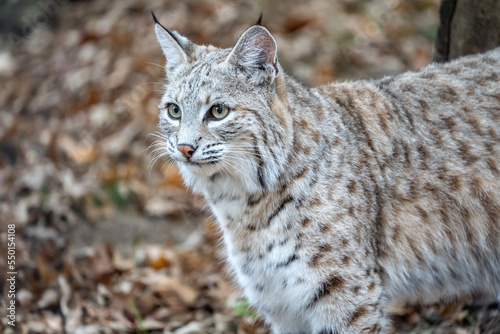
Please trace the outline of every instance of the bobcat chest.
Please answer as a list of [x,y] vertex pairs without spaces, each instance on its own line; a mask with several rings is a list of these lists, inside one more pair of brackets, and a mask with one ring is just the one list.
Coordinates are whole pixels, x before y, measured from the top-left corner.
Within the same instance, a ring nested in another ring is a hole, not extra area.
[[232,251],[229,254],[229,260],[234,269],[239,283],[244,289],[245,294],[251,303],[256,306],[260,310],[266,313],[279,313],[283,307],[292,308],[297,305],[297,301],[304,301],[307,297],[305,292],[310,290],[308,279],[311,277],[300,275],[305,273],[302,262],[293,255],[283,252],[270,253],[260,258],[260,253],[256,256]]
[[255,224],[256,217],[260,207],[245,210],[246,203],[236,201],[231,203],[226,202],[211,206],[224,232],[223,236],[230,264],[233,269],[240,286],[244,288],[245,294],[251,303],[257,306],[259,310],[266,312],[279,313],[284,306],[288,308],[298,307],[297,300],[303,300],[307,299],[306,292],[310,290],[312,276],[307,274],[308,269],[303,252],[299,232],[288,226],[295,220],[293,206],[285,207],[276,214],[271,223],[267,226],[268,215],[264,215],[264,224]]

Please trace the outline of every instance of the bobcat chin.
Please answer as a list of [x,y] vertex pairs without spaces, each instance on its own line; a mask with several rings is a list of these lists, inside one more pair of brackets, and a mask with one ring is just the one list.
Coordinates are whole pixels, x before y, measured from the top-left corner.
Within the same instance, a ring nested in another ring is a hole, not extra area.
[[388,320],[384,307],[391,301],[429,302],[476,294],[494,297],[500,292],[500,49],[384,79],[330,84],[314,88],[305,87],[283,72],[278,61],[276,41],[265,27],[255,25],[246,30],[231,50],[195,44],[175,31],[169,31],[156,21],[155,31],[166,58],[166,81],[159,107],[159,125],[164,134],[165,148],[178,165],[187,186],[204,195],[218,221],[227,253],[227,260],[246,296],[271,325],[274,333],[386,333]]

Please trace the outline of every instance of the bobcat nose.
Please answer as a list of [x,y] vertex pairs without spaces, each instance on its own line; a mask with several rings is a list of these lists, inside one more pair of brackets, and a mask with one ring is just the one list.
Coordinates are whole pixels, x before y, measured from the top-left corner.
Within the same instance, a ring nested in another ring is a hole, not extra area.
[[181,144],[177,146],[177,150],[181,152],[184,157],[189,159],[190,157],[191,159],[192,155],[196,149],[192,146],[187,144]]

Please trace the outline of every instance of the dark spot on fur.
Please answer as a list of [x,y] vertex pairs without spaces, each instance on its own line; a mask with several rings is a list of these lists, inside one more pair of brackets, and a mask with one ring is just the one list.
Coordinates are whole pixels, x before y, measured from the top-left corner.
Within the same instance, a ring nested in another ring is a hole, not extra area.
[[311,219],[306,217],[307,218],[304,218],[301,222],[302,227],[306,227],[311,223]]
[[246,226],[248,227],[247,228],[248,230],[253,232],[257,230],[257,227],[255,225],[251,224]]
[[414,179],[412,180],[410,180],[410,195],[411,199],[415,199],[419,197],[419,187],[418,180]]
[[424,210],[421,206],[417,205],[415,207],[423,221],[425,222],[423,223],[429,224],[430,220],[430,217],[426,210]]
[[356,192],[357,190],[357,184],[355,180],[350,180],[347,185],[347,189],[350,194],[352,194]]
[[455,175],[448,178],[448,184],[450,188],[450,190],[455,191],[455,192],[460,190],[462,186],[461,180],[459,176]]
[[283,210],[286,205],[294,200],[294,198],[290,196],[287,196],[279,205],[275,210],[276,211],[272,212],[268,219],[266,226],[270,226],[272,220]]
[[[490,224],[493,228],[497,227],[498,229],[498,222],[500,222],[500,205],[496,202],[494,201],[490,195],[490,194],[487,193],[483,195],[482,203],[488,216],[490,220]],[[488,231],[491,232],[493,231]]]
[[299,241],[299,243],[298,241],[295,245],[294,251],[296,252],[301,249],[303,244]]
[[490,158],[489,157],[486,161],[487,164],[489,168],[492,172],[494,174],[497,176],[499,176],[500,175],[500,171],[498,167],[497,163],[494,159]]
[[249,197],[247,203],[248,206],[254,206],[259,203],[263,196],[253,195]]
[[308,262],[308,265],[311,267],[316,267],[318,266],[320,261],[325,255],[324,253],[320,252],[315,254],[314,254]]
[[319,287],[316,291],[313,297],[307,305],[307,308],[311,307],[319,301],[324,298],[328,296],[334,292],[338,291],[345,286],[345,281],[342,277],[337,274],[331,274]]
[[461,155],[462,160],[464,161],[466,166],[469,166],[473,164],[477,161],[479,160],[479,158],[473,155],[470,148],[465,142],[461,141],[459,143],[459,152]]
[[381,333],[382,329],[380,325],[376,324],[374,325],[366,332],[372,334],[376,334]]
[[348,210],[348,215],[352,217],[356,216],[355,215],[355,208],[352,206],[350,206]]
[[310,203],[311,206],[318,206],[323,204],[320,197],[318,195],[314,197]]
[[284,246],[289,240],[289,237],[286,237],[280,241],[279,244],[280,246]]
[[488,133],[491,138],[495,141],[496,141],[500,138],[499,137],[497,133],[493,128],[489,128]]
[[308,167],[305,167],[300,170],[294,175],[293,174],[293,179],[297,179],[303,177],[308,171]]
[[264,179],[263,163],[260,159],[259,161],[259,164],[257,168],[258,180],[262,188],[266,188],[266,183]]
[[369,313],[367,306],[362,306],[358,308],[357,308],[351,316],[348,322],[348,327],[355,323],[357,321],[364,316]]
[[293,262],[299,259],[298,255],[294,253],[285,260],[281,262],[279,262],[276,266],[276,268],[285,267],[289,265]]
[[443,119],[443,120],[446,126],[449,130],[454,130],[456,126],[456,124],[455,120],[451,117],[447,117]]
[[274,247],[274,241],[273,243],[269,243],[266,248],[267,250],[267,252],[271,252],[271,251]]
[[400,232],[401,228],[400,225],[396,225],[393,230],[393,234],[392,238],[394,242],[398,242],[400,238]]
[[470,183],[470,189],[473,196],[477,198],[480,198],[483,191],[482,183],[480,179],[477,177],[473,177]]
[[318,248],[320,252],[328,252],[332,251],[333,247],[329,244],[323,244],[318,247]]
[[320,232],[323,234],[327,233],[331,228],[331,225],[327,223],[325,223],[320,225]]

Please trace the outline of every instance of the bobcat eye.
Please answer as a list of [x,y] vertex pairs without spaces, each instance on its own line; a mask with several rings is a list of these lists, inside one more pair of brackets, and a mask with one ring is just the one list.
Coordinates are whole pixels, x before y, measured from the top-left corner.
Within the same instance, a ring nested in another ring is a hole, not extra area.
[[210,112],[209,118],[215,119],[219,120],[225,118],[229,112],[229,108],[225,106],[221,105],[215,105],[211,107]]
[[171,103],[167,105],[168,115],[173,119],[180,119],[181,117],[181,111],[180,107],[175,104]]

